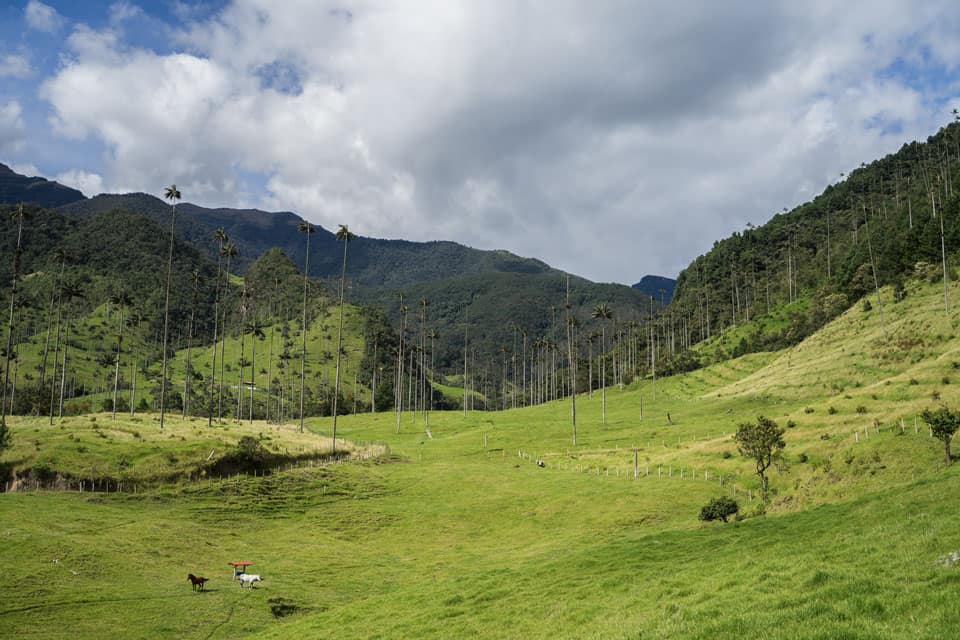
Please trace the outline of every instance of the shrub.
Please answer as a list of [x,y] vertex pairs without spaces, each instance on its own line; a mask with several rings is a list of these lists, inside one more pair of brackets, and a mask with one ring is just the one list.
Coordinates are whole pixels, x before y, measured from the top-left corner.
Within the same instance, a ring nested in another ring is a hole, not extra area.
[[862,306],[862,310],[866,313],[872,311],[872,305],[868,299],[864,299]]
[[944,376],[942,379],[942,384],[947,385],[951,384],[949,383],[951,382],[949,377],[948,376]]
[[809,414],[811,414],[815,412],[815,408],[809,406],[804,408],[804,413]]
[[909,381],[909,385],[910,385],[914,386],[919,384],[919,382],[914,378],[910,378]]
[[699,519],[704,522],[718,520],[727,522],[729,517],[738,514],[739,507],[736,501],[729,497],[722,497],[711,499],[709,503],[701,508]]
[[786,427],[789,428],[795,428],[797,425],[795,421],[793,420],[788,420],[786,423]]
[[729,451],[725,451],[721,454],[724,459],[728,459],[732,458],[732,453]]
[[863,405],[858,405],[855,410],[857,414],[864,414],[867,412],[867,408]]
[[798,457],[798,461],[801,463],[807,463],[809,459],[807,454],[805,453],[801,453]]
[[941,393],[937,390],[933,390],[931,394],[931,397],[933,401],[939,401],[941,397]]
[[833,406],[829,406],[828,409],[828,414],[833,415],[837,413],[839,411]]

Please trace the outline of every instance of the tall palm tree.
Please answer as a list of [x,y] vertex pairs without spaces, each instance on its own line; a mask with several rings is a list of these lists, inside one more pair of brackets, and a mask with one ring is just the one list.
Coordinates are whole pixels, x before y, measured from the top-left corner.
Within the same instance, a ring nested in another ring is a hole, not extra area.
[[426,414],[425,423],[428,427],[429,415],[429,411],[432,410],[433,403],[434,391],[432,380],[435,379],[434,374],[435,350],[435,342],[439,335],[435,329],[430,329],[427,336],[430,340],[430,362],[431,380],[429,384],[428,401],[426,408]]
[[193,369],[192,356],[191,352],[193,339],[195,316],[199,296],[201,277],[199,270],[194,270],[191,275],[192,291],[191,311],[188,323],[188,331],[187,350],[184,377],[184,386],[182,408],[182,418],[185,420],[189,410],[189,399],[190,389],[189,382],[193,375]]
[[332,452],[335,453],[339,389],[340,378],[343,322],[344,312],[344,295],[345,273],[347,261],[347,250],[349,241],[355,238],[346,225],[340,225],[336,235],[337,241],[342,241],[344,248],[339,293],[339,318],[338,337],[336,353],[336,363],[335,384],[333,402],[333,417]]
[[119,309],[117,351],[115,365],[115,376],[112,400],[112,419],[116,419],[117,401],[117,397],[119,382],[119,374],[124,321],[123,316],[124,309],[133,302],[129,294],[125,292],[120,292],[110,297],[110,302]]
[[[136,384],[137,380],[137,372],[139,361],[140,349],[138,344],[132,364],[130,401],[129,405],[130,415],[133,416],[135,412]],[[144,315],[141,311],[135,309],[128,318],[128,327],[132,332],[135,327],[138,334],[139,334]]]
[[240,356],[238,366],[239,370],[238,374],[237,397],[237,423],[242,419],[242,403],[243,373],[245,366],[245,357],[246,315],[249,308],[249,292],[245,285],[241,292],[241,298],[239,310],[241,314],[241,323],[240,327],[241,347]]
[[160,430],[162,431],[164,427],[166,392],[167,353],[169,313],[169,307],[174,239],[174,230],[176,210],[176,202],[181,199],[181,194],[174,183],[165,189],[164,198],[171,202],[171,220],[166,278],[163,335],[162,348],[161,387],[160,408]]
[[299,427],[300,432],[303,432],[304,424],[304,389],[307,334],[307,301],[310,243],[310,237],[315,231],[313,226],[305,221],[298,223],[298,231],[306,235],[306,246],[304,276],[303,299],[302,340],[300,383],[300,404]]
[[576,361],[574,357],[574,349],[572,333],[574,326],[575,320],[571,315],[572,307],[570,301],[570,278],[568,274],[566,281],[566,297],[565,304],[567,335],[568,367],[568,375],[571,385],[570,389],[571,393],[571,412],[573,435],[573,443],[576,447],[576,396],[577,392],[576,387]]
[[257,339],[264,339],[263,325],[255,317],[254,320],[246,324],[243,332],[251,335],[252,350],[251,371],[251,382],[249,398],[249,422],[253,423],[253,413],[254,395],[256,375],[256,343]]
[[214,231],[213,239],[219,243],[218,250],[217,274],[215,286],[214,327],[211,370],[209,383],[208,402],[208,427],[212,425],[214,380],[215,382],[217,367],[217,351],[220,297],[221,271],[221,265],[223,254],[224,243],[228,241],[227,234],[223,228],[219,228]]
[[23,203],[19,203],[11,213],[11,219],[16,221],[18,227],[16,247],[14,251],[10,299],[10,308],[5,356],[5,367],[2,396],[0,415],[0,451],[2,451],[9,439],[6,423],[6,400],[12,349],[12,343],[14,327],[14,312],[16,304],[16,293],[20,264],[23,222],[27,216]]
[[[64,345],[61,372],[61,383],[59,401],[58,417],[62,419],[63,415],[64,396],[66,387],[67,367],[67,361],[69,342],[70,319],[69,314],[65,324],[64,339]],[[79,282],[65,282],[61,289],[61,296],[68,304],[75,299],[81,299],[86,296]]]
[[51,376],[49,425],[53,425],[54,403],[56,396],[56,379],[57,365],[62,328],[62,305],[63,301],[62,288],[63,288],[66,253],[62,248],[58,248],[55,252],[56,257],[60,260],[61,266],[59,279],[55,288],[57,300],[56,305],[57,309],[56,314],[57,318],[56,323],[55,347],[53,361],[53,372]]
[[[225,357],[226,325],[227,309],[224,309],[222,316],[220,354],[220,365],[218,395],[218,420],[222,419],[223,384],[225,372]],[[220,252],[226,259],[225,275],[229,279],[231,259],[239,254],[236,246],[231,242],[227,241],[222,247]]]
[[591,316],[595,319],[600,320],[601,326],[601,356],[602,370],[601,374],[602,382],[602,424],[605,424],[606,405],[605,400],[605,382],[606,378],[605,367],[606,360],[605,333],[605,327],[604,320],[611,320],[613,317],[613,313],[609,306],[605,303],[600,303],[594,306]]

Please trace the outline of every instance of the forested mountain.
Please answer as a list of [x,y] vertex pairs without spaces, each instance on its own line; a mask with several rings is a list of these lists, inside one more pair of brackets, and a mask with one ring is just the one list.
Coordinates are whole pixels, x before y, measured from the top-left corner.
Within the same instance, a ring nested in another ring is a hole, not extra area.
[[7,166],[0,162],[0,204],[6,203],[10,204],[21,202],[49,208],[60,206],[73,202],[82,200],[86,197],[79,191],[40,177],[29,177],[16,173]]
[[663,305],[669,304],[672,299],[676,283],[676,279],[653,275],[645,275],[640,281],[632,285],[632,288],[636,289],[652,297],[658,301]]
[[742,340],[737,353],[794,344],[878,286],[894,285],[896,295],[902,295],[902,280],[916,274],[936,281],[946,270],[952,280],[960,244],[960,193],[954,187],[960,171],[960,124],[953,123],[922,142],[907,143],[897,152],[853,170],[810,202],[776,215],[766,224],[746,229],[718,242],[680,274],[671,313],[676,322],[683,321],[693,343],[708,337],[727,327],[744,323],[786,303],[792,306],[786,324],[774,332],[757,333]]

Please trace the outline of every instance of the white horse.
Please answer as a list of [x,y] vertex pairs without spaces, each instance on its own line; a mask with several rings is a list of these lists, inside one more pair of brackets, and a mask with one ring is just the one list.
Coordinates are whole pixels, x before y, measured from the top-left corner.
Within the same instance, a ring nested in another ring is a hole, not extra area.
[[249,584],[250,588],[254,588],[254,583],[262,581],[261,575],[253,574],[241,574],[239,577],[241,589],[245,584]]

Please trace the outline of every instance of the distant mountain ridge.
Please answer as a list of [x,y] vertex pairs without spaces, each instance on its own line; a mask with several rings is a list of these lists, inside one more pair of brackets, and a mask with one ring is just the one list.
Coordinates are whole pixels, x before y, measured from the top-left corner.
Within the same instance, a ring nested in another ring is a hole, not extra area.
[[0,163],[0,203],[14,204],[20,202],[32,204],[46,208],[53,208],[85,199],[84,194],[79,191],[41,177],[30,177],[16,173],[7,165]]
[[640,281],[632,285],[632,288],[639,290],[656,299],[661,301],[665,305],[670,304],[676,284],[676,279],[661,276],[651,275],[645,275]]

